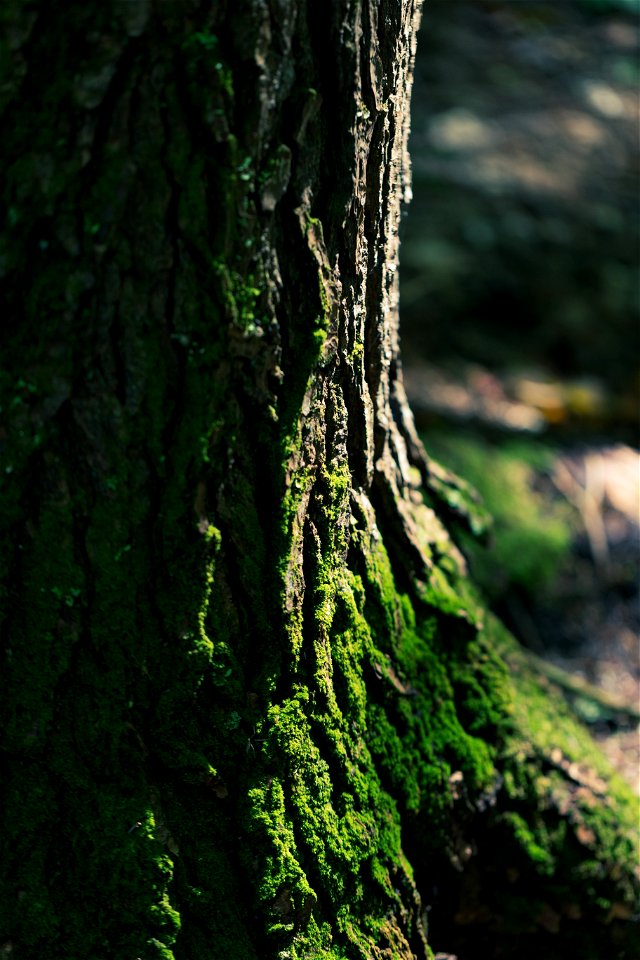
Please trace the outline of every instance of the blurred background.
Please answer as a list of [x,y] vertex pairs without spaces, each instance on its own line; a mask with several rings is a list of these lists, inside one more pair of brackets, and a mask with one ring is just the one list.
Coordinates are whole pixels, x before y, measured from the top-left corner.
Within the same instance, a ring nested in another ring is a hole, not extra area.
[[640,190],[638,160],[640,65],[640,0],[426,0],[418,49],[412,111],[413,202],[403,225],[401,264],[401,318],[404,368],[408,392],[427,451],[477,487],[496,520],[488,544],[464,543],[474,576],[490,603],[566,693],[624,776],[638,788],[640,681],[640,452]]

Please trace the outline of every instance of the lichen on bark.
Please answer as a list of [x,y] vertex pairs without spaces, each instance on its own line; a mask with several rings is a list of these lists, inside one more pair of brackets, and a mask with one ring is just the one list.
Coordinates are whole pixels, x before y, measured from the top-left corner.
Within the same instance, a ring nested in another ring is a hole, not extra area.
[[482,938],[505,954],[525,929],[528,949],[553,957],[574,941],[588,958],[612,938],[619,957],[632,956],[632,806],[560,706],[523,664],[514,645],[481,609],[450,531],[461,522],[478,532],[486,520],[468,489],[427,458],[415,433],[403,390],[396,329],[399,206],[409,196],[408,108],[418,9],[416,1],[306,4],[293,0],[247,0],[234,12],[223,3],[116,1],[99,5],[6,4],[2,116],[7,217],[1,248],[6,347],[1,408],[12,411],[5,433],[2,514],[3,800],[0,942],[6,956],[152,958],[410,958]]

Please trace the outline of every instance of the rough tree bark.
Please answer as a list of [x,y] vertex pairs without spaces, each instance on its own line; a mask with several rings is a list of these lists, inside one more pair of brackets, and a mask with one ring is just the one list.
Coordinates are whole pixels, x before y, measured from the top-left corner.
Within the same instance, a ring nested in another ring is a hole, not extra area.
[[2,449],[2,854],[0,862],[0,955],[17,960],[73,958],[423,958],[435,947],[467,956],[513,956],[516,936],[520,956],[563,956],[568,944],[583,957],[632,956],[633,849],[629,826],[634,808],[550,691],[542,692],[512,643],[479,609],[453,538],[458,523],[480,529],[484,517],[464,486],[428,460],[416,436],[402,387],[397,338],[397,264],[400,205],[409,195],[408,105],[419,0],[280,0],[59,3],[5,1],[0,114],[5,218],[0,254],[3,296]]

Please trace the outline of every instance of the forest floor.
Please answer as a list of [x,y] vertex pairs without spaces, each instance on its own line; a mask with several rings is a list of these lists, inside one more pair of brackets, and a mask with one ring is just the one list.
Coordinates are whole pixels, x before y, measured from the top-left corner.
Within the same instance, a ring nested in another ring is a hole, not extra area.
[[[412,366],[407,372],[407,386],[428,452],[459,472],[479,490],[494,517],[494,530],[487,546],[467,542],[471,570],[493,608],[533,654],[577,680],[570,692],[573,704],[617,769],[640,794],[640,580],[640,452],[628,445],[525,435],[511,424],[513,420],[535,423],[539,410],[496,395],[496,376],[474,370],[476,379],[492,386],[490,399],[477,395],[463,382],[452,383],[440,370]],[[488,419],[473,419],[475,407]],[[445,407],[448,398],[453,403],[448,417]],[[500,412],[506,417],[501,431]]]
[[640,748],[637,714],[640,704],[640,457],[638,450],[640,323],[638,315],[638,172],[637,163],[640,6],[626,0],[522,0],[429,0],[418,48],[413,114],[414,202],[405,227],[401,260],[401,309],[406,386],[428,450],[477,486],[496,518],[493,547],[468,546],[473,570],[489,601],[531,652],[593,694],[575,697],[575,705],[620,773],[639,790]]

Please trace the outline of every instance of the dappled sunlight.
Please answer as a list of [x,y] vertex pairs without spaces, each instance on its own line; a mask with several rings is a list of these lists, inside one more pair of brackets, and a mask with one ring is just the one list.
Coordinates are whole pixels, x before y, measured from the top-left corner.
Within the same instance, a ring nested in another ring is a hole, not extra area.
[[560,4],[547,1],[524,3],[435,0],[425,21],[416,69],[411,146],[415,199],[404,230],[401,270],[401,312],[405,365],[426,361],[451,366],[456,357],[507,373],[517,367],[526,377],[552,383],[589,382],[588,391],[605,395],[606,417],[614,424],[624,405],[627,419],[636,422],[638,389],[637,250],[638,22],[618,3],[588,4],[573,0]]
[[583,691],[573,704],[618,770],[638,789],[640,680],[638,586],[640,559],[640,456],[637,449],[639,366],[637,251],[638,22],[629,7],[614,1],[590,4],[577,0],[520,3],[434,0],[429,7],[417,61],[411,144],[415,201],[406,223],[401,262],[401,312],[406,387],[428,452],[477,486],[495,520],[488,545],[464,541],[472,572],[494,609],[549,670],[560,668],[567,684]]

